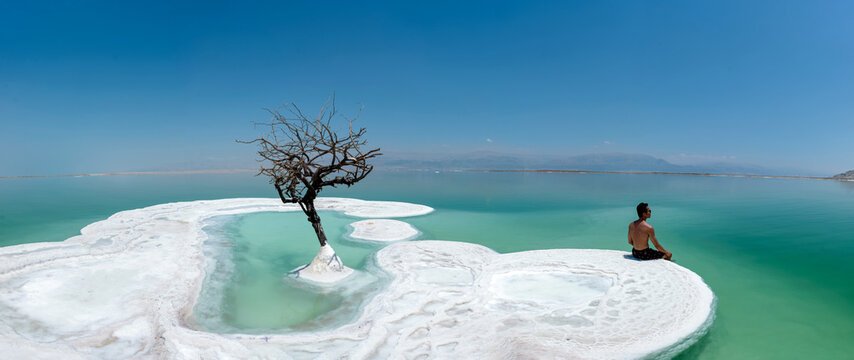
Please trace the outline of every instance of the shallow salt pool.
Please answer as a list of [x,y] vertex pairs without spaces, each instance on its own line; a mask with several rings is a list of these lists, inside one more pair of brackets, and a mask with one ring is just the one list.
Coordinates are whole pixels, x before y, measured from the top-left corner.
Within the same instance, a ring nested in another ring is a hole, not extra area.
[[585,275],[566,273],[547,273],[513,272],[494,276],[491,285],[491,290],[495,292],[497,297],[523,301],[540,302],[552,302],[570,305],[575,305],[591,301],[605,294],[612,285],[612,282],[605,278],[598,276]]
[[[252,333],[306,331],[332,327],[353,320],[365,299],[373,295],[387,283],[382,277],[369,275],[363,271],[349,280],[350,286],[333,290],[310,286],[297,281],[289,281],[283,275],[309,262],[316,254],[319,246],[312,228],[301,212],[262,212],[224,216],[209,220],[204,229],[209,237],[204,244],[205,254],[216,260],[205,279],[199,301],[195,308],[192,323],[200,329],[229,333]],[[343,240],[345,234],[350,232],[349,224],[362,219],[346,216],[336,211],[320,211],[325,231],[336,251],[348,267],[364,270],[370,258],[382,245]]]
[[[354,231],[350,224],[372,224],[376,222],[347,216],[335,211],[323,211],[321,214],[327,236],[334,241],[334,248],[347,266],[361,271],[347,281],[348,286],[332,290],[322,287],[312,286],[283,275],[307,262],[317,251],[316,237],[300,212],[268,212],[223,216],[209,220],[205,230],[209,237],[204,244],[205,254],[214,260],[203,285],[199,302],[195,307],[192,323],[200,329],[228,333],[259,333],[315,330],[334,327],[353,320],[357,315],[362,304],[388,284],[388,279],[371,264],[373,254],[386,245],[371,241],[360,241],[349,236]],[[490,290],[496,293],[496,297],[521,301],[548,302],[576,305],[602,295],[613,285],[611,281],[602,277],[580,274],[513,271],[495,275],[490,284]],[[473,281],[472,274],[464,269],[438,268],[416,272],[417,279],[424,282],[457,283]]]

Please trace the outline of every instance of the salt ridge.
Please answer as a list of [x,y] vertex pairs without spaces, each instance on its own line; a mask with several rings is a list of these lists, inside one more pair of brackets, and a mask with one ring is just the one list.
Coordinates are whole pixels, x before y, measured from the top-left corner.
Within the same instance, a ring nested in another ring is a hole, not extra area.
[[[221,334],[199,331],[186,326],[203,281],[206,262],[201,245],[207,237],[202,228],[206,219],[216,216],[263,211],[299,211],[295,205],[283,205],[275,199],[228,199],[165,204],[122,212],[84,228],[80,235],[59,243],[39,243],[0,248],[0,351],[13,358],[250,358],[386,358],[394,354],[440,358],[628,358],[673,354],[690,344],[706,331],[713,317],[714,295],[698,275],[678,265],[664,261],[633,261],[624,252],[600,250],[553,250],[531,251],[503,255],[475,244],[436,241],[396,242],[377,252],[375,264],[392,275],[389,288],[369,301],[356,321],[335,329],[314,332],[262,335]],[[338,210],[352,216],[378,218],[422,215],[433,209],[415,204],[374,202],[324,197],[316,202],[320,210]],[[571,294],[553,290],[572,289]]]

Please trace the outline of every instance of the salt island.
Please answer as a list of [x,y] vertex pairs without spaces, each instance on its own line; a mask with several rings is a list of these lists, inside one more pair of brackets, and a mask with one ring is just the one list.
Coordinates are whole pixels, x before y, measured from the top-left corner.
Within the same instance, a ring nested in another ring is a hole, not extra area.
[[[0,248],[0,345],[6,358],[118,359],[123,358],[217,359],[222,358],[319,359],[422,358],[429,359],[580,358],[585,359],[663,357],[673,356],[703,336],[714,318],[715,295],[699,276],[678,264],[662,260],[636,261],[626,252],[609,250],[557,249],[500,254],[479,244],[442,241],[410,241],[419,231],[403,221],[387,219],[427,214],[434,209],[422,205],[337,198],[317,198],[318,210],[333,210],[365,220],[353,222],[350,239],[390,243],[375,254],[376,270],[386,272],[391,280],[385,288],[364,303],[352,322],[332,328],[313,331],[260,334],[222,334],[191,327],[190,320],[210,261],[202,250],[208,236],[202,228],[213,217],[267,211],[301,211],[297,204],[282,204],[280,200],[248,198],[172,203],[121,212],[81,229],[81,234],[58,243],[33,243]],[[346,275],[336,280],[319,280],[334,291],[336,284],[349,281]]]

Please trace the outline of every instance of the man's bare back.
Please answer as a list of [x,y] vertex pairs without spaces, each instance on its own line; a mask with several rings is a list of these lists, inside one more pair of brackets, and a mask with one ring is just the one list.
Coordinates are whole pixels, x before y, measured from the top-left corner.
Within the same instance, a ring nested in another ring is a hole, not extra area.
[[[638,210],[639,219],[629,224],[628,233],[628,243],[633,246],[633,255],[638,258],[644,259],[663,258],[671,261],[672,253],[666,250],[658,241],[655,235],[654,228],[645,221],[651,217],[651,210],[647,204],[642,203],[638,205]],[[663,254],[658,254],[653,250],[649,249],[649,240],[651,239],[655,248]]]

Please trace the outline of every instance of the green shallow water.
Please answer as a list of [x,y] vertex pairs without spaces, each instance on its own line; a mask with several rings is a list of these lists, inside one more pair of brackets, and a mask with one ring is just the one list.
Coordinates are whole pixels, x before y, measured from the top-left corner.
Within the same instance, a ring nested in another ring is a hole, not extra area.
[[[546,248],[594,248],[627,250],[626,226],[634,217],[634,205],[641,201],[650,202],[657,235],[679,263],[701,275],[718,297],[717,317],[707,336],[678,357],[686,359],[784,358],[848,359],[854,351],[854,284],[849,278],[854,270],[854,183],[802,180],[646,175],[455,173],[411,172],[403,173],[377,173],[348,190],[325,191],[322,195],[414,202],[434,207],[437,212],[424,216],[403,219],[424,232],[420,238],[480,243],[502,253]],[[263,180],[247,174],[232,174],[0,180],[0,246],[39,241],[60,241],[79,232],[81,227],[119,211],[166,202],[234,197],[271,197],[276,194]],[[243,270],[229,272],[223,287],[219,325],[250,329],[312,329],[336,322],[318,316],[330,308],[354,310],[358,305],[309,289],[295,289],[282,281],[279,275],[313,258],[318,247],[308,224],[301,215],[261,213],[223,219],[208,229],[232,241],[234,270],[252,264]],[[343,240],[347,223],[358,220],[329,211],[321,215],[332,243],[348,266],[362,268],[376,248]],[[374,281],[366,289],[381,287],[382,281]]]
[[[243,215],[220,217],[204,228],[209,237],[204,250],[221,265],[209,273],[204,283],[193,321],[196,327],[211,331],[234,333],[263,333],[314,330],[343,323],[353,319],[358,313],[359,305],[384,285],[384,279],[359,277],[349,289],[327,289],[310,287],[295,281],[283,281],[283,275],[305,264],[317,254],[319,244],[311,227],[301,212],[263,212]],[[378,250],[380,246],[340,240],[335,242],[335,251],[351,268],[363,270],[370,255]],[[328,239],[341,239],[348,230],[347,225],[357,219],[330,211],[320,211]],[[345,296],[339,293],[347,290]]]

